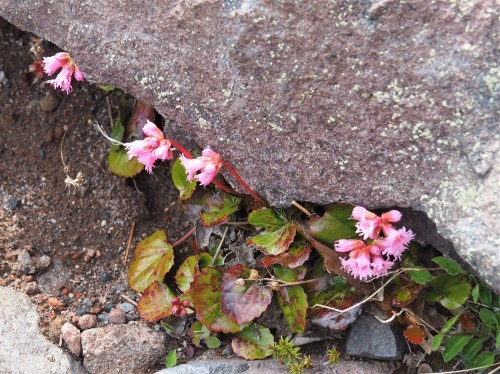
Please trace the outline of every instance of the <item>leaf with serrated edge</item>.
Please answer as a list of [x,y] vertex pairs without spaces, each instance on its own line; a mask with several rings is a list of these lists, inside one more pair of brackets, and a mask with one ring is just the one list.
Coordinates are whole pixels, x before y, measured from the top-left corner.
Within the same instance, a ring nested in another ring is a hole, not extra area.
[[138,174],[144,169],[144,165],[138,162],[136,158],[129,159],[126,149],[119,149],[110,151],[108,157],[108,165],[111,172],[121,177],[129,178],[133,177]]
[[166,273],[170,270],[174,262],[174,256],[172,247],[167,241],[165,231],[159,230],[140,242],[137,246],[134,252],[134,257],[130,265],[128,273],[128,279],[130,287],[139,292],[143,292],[149,285],[156,281],[162,282]]
[[208,199],[203,207],[200,218],[203,225],[206,228],[217,226],[222,224],[228,220],[230,215],[238,210],[241,199],[224,193],[217,193]]
[[351,219],[351,216],[354,205],[339,203],[335,203],[325,206],[325,212],[323,216],[314,215],[309,218],[308,224],[311,235],[316,239],[326,244],[332,245],[336,240],[343,239],[349,239],[358,238],[358,234],[356,233],[355,220]]
[[258,317],[266,310],[272,299],[272,294],[269,289],[255,282],[248,281],[242,286],[237,285],[238,278],[248,278],[250,269],[240,264],[236,264],[229,268],[225,273],[222,280],[222,301],[221,303],[223,312],[238,324],[249,322]]
[[406,338],[409,341],[414,344],[420,344],[424,341],[425,335],[425,331],[419,327],[415,325],[409,325],[403,334]]
[[137,307],[140,317],[149,322],[156,322],[161,319],[170,315],[171,315],[171,309],[172,305],[171,301],[174,296],[173,292],[163,283],[155,282],[148,287],[138,301]]
[[307,315],[307,309],[308,305],[307,301],[307,297],[303,289],[298,285],[294,285],[292,286],[280,287],[276,294],[277,294],[278,305],[282,311],[285,318],[289,325],[292,332],[297,333],[304,333],[307,323],[306,319]]
[[196,311],[196,318],[212,332],[221,332],[228,333],[240,331],[243,326],[240,326],[234,322],[226,315],[222,312],[221,305],[221,296],[222,274],[218,271],[212,268],[205,268],[197,275],[191,285],[190,293],[193,305]]
[[246,241],[248,245],[254,245],[265,254],[270,255],[278,255],[288,250],[290,245],[293,241],[296,233],[296,229],[295,225],[291,224],[287,224],[281,228],[276,231],[268,232],[266,231],[263,233],[253,237]]
[[191,197],[196,188],[197,183],[196,178],[189,182],[187,179],[187,174],[185,169],[182,164],[180,159],[177,159],[172,166],[172,180],[180,195],[178,200],[183,200],[187,199]]
[[239,356],[248,360],[263,359],[271,355],[273,352],[271,348],[274,344],[274,338],[269,329],[263,326],[260,326],[253,323],[243,329],[237,337],[233,338],[231,346],[234,352]]
[[261,259],[257,262],[258,266],[264,267],[268,267],[274,264],[281,264],[281,265],[292,269],[298,267],[302,265],[308,260],[311,250],[311,246],[305,243],[293,243],[288,252],[283,253],[277,256],[268,256]]

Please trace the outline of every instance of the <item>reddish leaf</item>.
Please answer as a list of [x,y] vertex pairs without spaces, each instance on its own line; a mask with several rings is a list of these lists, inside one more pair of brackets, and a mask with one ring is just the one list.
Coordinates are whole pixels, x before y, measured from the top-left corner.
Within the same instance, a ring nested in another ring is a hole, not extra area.
[[459,320],[464,330],[468,331],[472,331],[476,328],[474,323],[475,315],[468,311],[459,316]]
[[212,227],[220,225],[228,220],[230,215],[238,210],[241,199],[224,193],[217,193],[208,199],[204,205],[200,216],[202,224],[206,228]]
[[425,331],[416,325],[409,325],[405,331],[404,330],[404,335],[411,343],[416,344],[420,344],[424,341],[425,335]]
[[247,244],[251,245],[252,244],[254,245],[265,254],[270,255],[278,255],[287,251],[290,245],[293,241],[296,233],[296,226],[292,224],[288,224],[275,231],[269,232],[266,231],[263,233],[253,237],[247,240]]
[[273,352],[271,348],[274,344],[274,338],[269,329],[263,326],[260,326],[253,323],[242,330],[238,337],[234,337],[231,345],[234,352],[238,355],[248,360],[263,359],[271,355]]
[[137,308],[140,316],[148,322],[155,322],[167,316],[171,315],[171,309],[172,305],[171,300],[174,296],[171,290],[163,283],[155,282],[150,285],[145,291],[138,302]]
[[258,227],[262,227],[268,231],[276,231],[289,223],[286,216],[283,212],[272,209],[266,208],[262,209],[253,211],[249,214],[248,218],[248,222],[254,226]]
[[277,292],[278,305],[279,305],[285,318],[289,325],[292,332],[297,333],[304,333],[307,323],[306,319],[307,315],[307,309],[308,305],[307,301],[307,297],[303,289],[298,285],[292,285],[294,286],[281,287]]
[[391,305],[400,308],[402,308],[412,303],[418,295],[422,289],[422,287],[420,284],[413,283],[409,284],[404,284],[395,294],[391,301]]
[[197,275],[192,283],[190,292],[192,303],[196,311],[196,318],[204,325],[213,332],[223,332],[228,333],[240,331],[242,327],[233,322],[229,317],[222,312],[221,305],[221,284],[222,274],[213,268],[205,268]]
[[[341,314],[338,312],[327,308],[319,307],[314,308],[310,314],[311,321],[312,323],[331,330],[336,330],[345,331],[350,324],[356,319],[361,310],[361,306],[359,306]],[[342,310],[346,309],[353,305],[353,301],[348,298],[341,300],[333,300],[325,306],[327,306]]]
[[142,293],[148,286],[156,281],[162,282],[166,273],[170,270],[174,262],[173,249],[166,239],[166,234],[164,230],[159,230],[140,242],[137,246],[134,252],[134,258],[129,267],[128,276],[129,285],[135,290]]
[[263,258],[257,262],[258,266],[264,267],[268,267],[272,265],[277,263],[289,268],[295,268],[300,266],[304,264],[308,259],[311,251],[311,247],[305,243],[300,243],[296,244],[293,244],[289,251],[285,253],[281,254],[277,256],[268,256]]
[[250,273],[250,269],[240,264],[236,264],[227,270],[222,279],[222,311],[239,325],[243,323],[252,321],[263,313],[271,302],[272,294],[270,290],[254,281],[245,281],[243,285],[238,285],[238,279],[243,278],[247,279]]

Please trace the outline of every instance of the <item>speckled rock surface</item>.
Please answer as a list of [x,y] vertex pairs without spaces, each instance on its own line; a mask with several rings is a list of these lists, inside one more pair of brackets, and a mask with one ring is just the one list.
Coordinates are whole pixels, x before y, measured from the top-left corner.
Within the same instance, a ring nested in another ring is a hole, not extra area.
[[0,287],[0,373],[19,374],[39,373],[56,374],[62,373],[81,374],[85,373],[82,365],[72,358],[71,355],[48,341],[38,329],[38,314],[36,308],[27,296],[6,287]]
[[207,0],[142,2],[138,0],[30,2],[0,0],[0,15],[19,27],[44,37],[71,53],[90,81],[116,85],[156,107],[167,118],[166,132],[174,138],[213,147],[238,169],[245,181],[274,205],[288,205],[291,199],[322,203],[343,200],[373,208],[392,206],[410,207],[424,212],[435,222],[439,233],[453,244],[459,254],[499,291],[500,260],[496,248],[500,244],[497,196],[499,182],[497,157],[498,143],[497,115],[500,71],[494,51],[498,41],[498,9],[494,0],[450,1],[411,0],[402,2],[392,0],[336,2],[326,1]]
[[110,325],[103,328],[96,328],[83,331],[81,337],[84,360],[84,365],[89,373],[109,374],[120,373],[143,373],[156,364],[165,357],[167,350],[165,343],[166,339],[165,334],[154,331],[145,325],[140,323],[130,323],[121,325]]

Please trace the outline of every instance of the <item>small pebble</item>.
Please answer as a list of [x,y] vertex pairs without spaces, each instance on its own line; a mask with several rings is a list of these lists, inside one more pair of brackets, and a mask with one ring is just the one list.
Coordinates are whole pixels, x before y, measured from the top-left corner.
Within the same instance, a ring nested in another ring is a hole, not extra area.
[[124,324],[126,321],[126,316],[124,312],[119,308],[114,308],[110,311],[109,315],[109,319],[110,323],[115,324]]
[[104,271],[99,274],[99,279],[100,281],[105,283],[111,280],[112,278],[110,273]]
[[17,207],[20,201],[21,200],[14,198],[10,198],[6,205],[6,207],[7,209],[12,211],[13,210]]
[[126,313],[133,312],[131,311],[135,310],[135,306],[129,303],[121,303],[117,304],[117,307],[121,309]]
[[40,148],[37,152],[37,154],[38,158],[43,159],[47,158],[46,157],[46,156],[45,152],[41,149]]
[[103,314],[99,314],[97,317],[100,322],[107,323],[109,322],[109,318],[108,314],[104,313]]
[[31,282],[26,284],[26,294],[31,296],[40,293],[40,290],[36,282]]
[[68,322],[66,322],[61,329],[63,339],[66,343],[69,349],[74,355],[79,356],[81,352],[81,341],[80,343],[81,334],[79,330],[75,326]]
[[89,307],[85,306],[81,306],[75,310],[75,314],[79,316],[83,316],[85,314],[89,313],[90,310]]
[[98,318],[94,315],[90,314],[86,314],[84,315],[79,317],[78,319],[78,323],[81,329],[84,330],[90,329],[94,327]]
[[45,112],[49,112],[52,111],[57,108],[58,104],[59,104],[57,99],[54,96],[50,95],[42,98],[39,100],[40,109]]

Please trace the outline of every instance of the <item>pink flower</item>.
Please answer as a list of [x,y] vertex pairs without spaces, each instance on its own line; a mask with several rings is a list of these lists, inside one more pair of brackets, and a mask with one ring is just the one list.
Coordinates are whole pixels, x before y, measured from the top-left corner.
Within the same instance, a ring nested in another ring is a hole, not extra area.
[[402,215],[398,210],[394,210],[384,213],[380,217],[364,208],[357,205],[353,210],[351,218],[358,220],[356,233],[362,234],[364,240],[369,239],[378,239],[380,236],[380,232],[394,227],[390,223],[398,222],[401,219]]
[[163,132],[153,123],[147,120],[146,124],[142,130],[147,137],[142,140],[137,140],[126,144],[125,146],[128,151],[129,160],[130,158],[137,157],[139,162],[145,165],[146,170],[151,174],[155,161],[159,159],[164,161],[172,159],[173,155],[171,148],[171,144],[169,140],[165,138]]
[[[180,157],[182,164],[186,170],[187,174],[187,180],[191,181],[194,177],[201,185],[207,186],[206,185],[210,184],[220,170],[222,166],[219,154],[215,152],[210,149],[204,149],[201,156],[195,159],[189,159],[182,155]],[[195,174],[199,171],[202,171],[196,176],[195,178]]]
[[84,75],[74,63],[69,54],[65,52],[60,52],[53,56],[43,58],[44,70],[47,75],[53,75],[57,70],[62,69],[54,80],[49,80],[47,83],[52,84],[56,89],[59,88],[68,94],[72,91],[71,81],[73,74],[76,80],[81,81],[84,79]]
[[415,236],[413,232],[404,227],[398,230],[393,228],[387,231],[386,238],[379,241],[380,244],[383,249],[382,253],[387,256],[390,255],[399,260],[401,259],[403,253],[407,248],[410,241],[414,239]]

